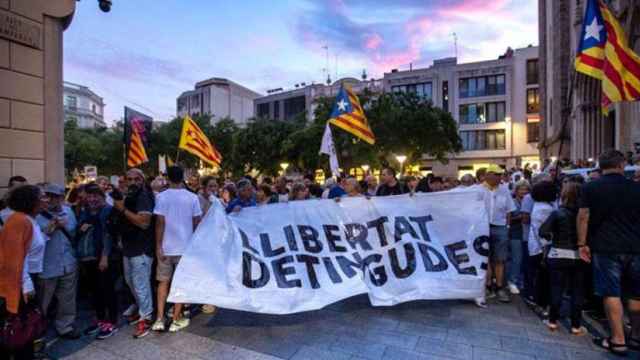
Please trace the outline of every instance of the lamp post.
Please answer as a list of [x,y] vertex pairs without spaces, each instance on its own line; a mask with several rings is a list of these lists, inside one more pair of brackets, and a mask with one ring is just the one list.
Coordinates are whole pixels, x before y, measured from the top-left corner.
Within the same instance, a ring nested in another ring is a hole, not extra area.
[[289,163],[283,162],[284,163],[280,163],[280,167],[282,168],[282,172],[283,176],[286,175],[286,171],[289,166]]
[[403,175],[404,171],[404,167],[403,165],[407,158],[405,155],[398,155],[397,154],[396,159],[400,164],[400,174]]

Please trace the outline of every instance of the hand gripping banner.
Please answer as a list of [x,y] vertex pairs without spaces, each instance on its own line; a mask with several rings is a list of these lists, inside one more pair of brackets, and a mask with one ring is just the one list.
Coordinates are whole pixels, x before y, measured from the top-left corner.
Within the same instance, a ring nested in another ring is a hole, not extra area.
[[181,303],[210,304],[232,309],[271,314],[285,314],[318,309],[351,296],[367,293],[373,306],[388,306],[417,299],[472,299],[483,295],[488,251],[488,217],[480,194],[475,192],[445,192],[372,198],[344,198],[339,202],[328,200],[308,200],[246,208],[239,213],[227,215],[220,204],[213,205],[199,226],[179,264],[173,279],[169,301]]

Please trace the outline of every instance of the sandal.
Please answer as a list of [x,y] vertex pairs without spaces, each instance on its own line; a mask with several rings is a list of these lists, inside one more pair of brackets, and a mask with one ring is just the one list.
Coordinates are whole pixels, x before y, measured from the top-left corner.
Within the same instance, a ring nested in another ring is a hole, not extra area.
[[627,356],[627,344],[618,344],[611,342],[610,338],[594,338],[593,343],[597,346],[606,350],[617,356],[621,356],[622,357]]

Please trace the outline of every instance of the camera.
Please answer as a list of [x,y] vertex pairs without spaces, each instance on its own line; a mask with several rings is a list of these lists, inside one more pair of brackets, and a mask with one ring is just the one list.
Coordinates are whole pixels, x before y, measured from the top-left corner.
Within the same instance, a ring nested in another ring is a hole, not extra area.
[[104,12],[109,12],[111,9],[112,4],[112,0],[98,0],[99,5],[100,9]]

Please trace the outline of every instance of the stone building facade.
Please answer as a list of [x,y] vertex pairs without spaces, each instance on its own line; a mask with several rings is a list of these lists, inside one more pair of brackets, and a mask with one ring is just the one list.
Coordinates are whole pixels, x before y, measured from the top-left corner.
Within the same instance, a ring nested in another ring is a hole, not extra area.
[[[601,90],[601,81],[576,72],[574,65],[587,0],[539,0],[540,82],[541,117],[540,128],[540,155],[545,158],[557,157],[571,159],[572,161],[594,159],[605,149],[616,148],[625,152],[640,150],[640,102],[617,104],[607,117],[603,116],[600,108]],[[614,0],[606,1],[621,23],[629,37],[629,42],[636,52],[640,54],[640,3],[632,0]]]
[[64,136],[62,91],[63,83],[62,68],[63,32],[72,20],[76,4],[76,0],[0,0],[0,193],[5,193],[9,176],[18,175],[24,176],[32,183],[47,181],[62,183],[64,179]]
[[104,110],[105,104],[102,98],[86,86],[81,85],[65,81],[63,86],[63,100],[65,121],[73,120],[77,122],[79,128],[102,128],[107,127],[104,118]]
[[232,119],[240,125],[245,124],[248,120],[254,116],[254,110],[253,101],[262,95],[254,91],[234,82],[224,78],[212,78],[196,83],[194,90],[190,90],[182,93],[176,100],[177,108],[176,115],[182,117],[188,114],[191,116],[202,114],[208,114],[213,116],[212,121],[215,122],[223,118],[228,117]]
[[511,168],[517,166],[540,166],[537,147],[539,114],[538,79],[538,47],[530,46],[513,50],[509,48],[505,54],[494,60],[466,63],[458,63],[456,58],[436,59],[431,67],[400,71],[394,70],[384,74],[384,90],[388,92],[414,92],[420,97],[431,100],[434,105],[450,112],[458,124],[464,150],[457,154],[451,154],[448,163],[444,164],[425,155],[419,165],[423,172],[431,172],[441,175],[459,177],[467,173],[471,173],[492,163]]

